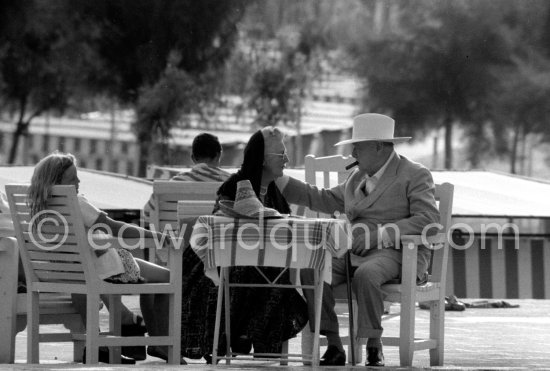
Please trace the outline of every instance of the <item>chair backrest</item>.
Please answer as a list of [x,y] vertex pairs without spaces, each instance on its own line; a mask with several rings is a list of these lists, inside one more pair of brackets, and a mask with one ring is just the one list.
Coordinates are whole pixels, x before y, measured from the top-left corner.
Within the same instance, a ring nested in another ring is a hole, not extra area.
[[211,215],[215,205],[215,200],[182,200],[178,202],[177,209],[177,214],[178,218],[187,217],[196,217],[204,215]]
[[74,186],[54,186],[46,209],[41,214],[41,218],[32,215],[27,202],[28,185],[6,185],[6,190],[18,243],[27,281],[27,286],[31,287],[33,282],[45,282],[75,284],[89,283],[99,279],[93,264],[93,252],[88,243],[79,204]]
[[[345,181],[353,169],[346,170],[346,166],[353,162],[353,157],[337,155],[322,157],[316,157],[313,155],[307,155],[305,158],[305,181],[310,184],[315,185],[319,187],[326,188],[332,187]],[[297,210],[299,215],[304,215],[308,217],[332,217],[330,215],[314,212],[307,208],[301,207]]]
[[192,231],[197,218],[203,215],[211,215],[215,205],[215,200],[182,200],[178,202],[177,209],[177,214],[178,222],[181,223],[179,234],[184,238],[183,246],[187,247],[189,244]]
[[449,230],[451,226],[452,209],[454,192],[454,185],[450,183],[435,184],[435,198],[438,205],[440,216],[440,223],[443,227],[439,232],[445,235],[444,242],[435,248],[432,256],[431,273],[431,281],[444,283],[446,279],[446,274],[448,261],[449,247]]
[[[213,206],[213,201],[215,201],[218,188],[221,186],[222,182],[162,181],[154,181],[153,186],[153,192],[157,201],[157,206],[155,210],[151,215],[151,222],[155,227],[157,231],[164,231],[168,224],[175,232],[178,228],[178,218],[177,213],[178,201],[184,200],[199,201],[211,201]],[[210,209],[207,214],[211,213],[213,209]]]

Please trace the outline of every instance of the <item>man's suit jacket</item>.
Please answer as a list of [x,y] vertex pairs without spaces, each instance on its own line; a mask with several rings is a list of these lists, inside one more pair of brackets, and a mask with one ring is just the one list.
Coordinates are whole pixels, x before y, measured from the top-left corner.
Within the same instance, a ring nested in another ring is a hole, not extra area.
[[[379,226],[383,226],[395,248],[400,248],[399,241],[396,242],[397,233],[403,234],[420,234],[426,225],[439,222],[439,215],[434,196],[435,187],[430,171],[422,165],[411,161],[405,157],[395,154],[382,175],[373,191],[367,195],[361,194],[356,197],[356,190],[365,174],[358,169],[354,170],[345,182],[335,187],[328,189],[321,189],[292,178],[285,179],[278,184],[285,184],[283,194],[288,202],[306,206],[315,211],[333,214],[336,211],[345,212],[354,229],[359,227],[362,223],[372,233],[377,233]],[[427,248],[419,249],[418,268],[419,275],[424,273],[428,268],[430,253]]]

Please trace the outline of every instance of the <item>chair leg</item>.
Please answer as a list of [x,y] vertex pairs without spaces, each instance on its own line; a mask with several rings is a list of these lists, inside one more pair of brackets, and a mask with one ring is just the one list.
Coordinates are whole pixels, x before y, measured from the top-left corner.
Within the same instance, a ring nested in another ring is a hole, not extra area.
[[312,366],[317,367],[319,366],[320,358],[320,346],[319,341],[320,331],[321,313],[322,307],[323,285],[323,280],[319,271],[315,269],[314,276],[314,282],[315,286],[314,293],[315,300],[314,329],[315,329],[314,333],[312,355]]
[[27,295],[27,363],[39,363],[39,315],[40,317],[39,308],[39,293],[34,291],[30,291]]
[[289,342],[288,341],[288,340],[282,343],[282,351],[280,365],[285,366],[289,365],[288,364],[289,343]]
[[97,294],[88,294],[86,301],[86,362],[89,366],[91,364],[96,364],[100,361],[98,360],[99,344],[99,310],[98,312],[99,304],[99,295]]
[[430,309],[430,338],[436,340],[437,344],[436,348],[430,350],[430,366],[442,366],[444,362],[444,299],[439,301],[433,302]]
[[[85,341],[79,340],[73,340],[73,362],[78,363],[82,363],[84,360],[84,355]],[[69,329],[72,334],[86,334],[85,326],[80,315],[78,315],[78,320],[75,319],[70,325],[70,329]]]
[[415,305],[411,300],[410,296],[404,295],[401,304],[401,309],[399,350],[401,367],[411,366],[413,357],[414,347],[415,323]]
[[181,290],[178,290],[174,294],[169,295],[169,311],[168,313],[170,321],[169,322],[169,334],[168,334],[171,338],[172,344],[169,348],[169,357],[168,362],[171,364],[179,364],[181,355]]
[[[121,299],[120,295],[109,295],[109,332],[115,336],[121,336]],[[121,349],[120,345],[115,347],[109,347],[109,362],[112,364],[120,364],[121,358]]]
[[218,288],[218,292],[216,312],[215,326],[214,333],[213,347],[212,362],[213,365],[217,365],[218,357],[218,349],[220,329],[221,315],[225,281],[224,268],[220,268],[220,283]]
[[[307,324],[304,328],[301,333],[301,353],[305,355],[312,355],[313,353],[313,334],[310,329],[309,324]],[[305,365],[311,365],[311,361],[303,361],[304,366]]]
[[224,301],[225,314],[225,321],[226,343],[226,364],[230,365],[232,355],[231,346],[231,342],[230,319],[230,305],[229,272],[229,268],[224,268],[225,270],[224,292],[224,296],[225,302]]

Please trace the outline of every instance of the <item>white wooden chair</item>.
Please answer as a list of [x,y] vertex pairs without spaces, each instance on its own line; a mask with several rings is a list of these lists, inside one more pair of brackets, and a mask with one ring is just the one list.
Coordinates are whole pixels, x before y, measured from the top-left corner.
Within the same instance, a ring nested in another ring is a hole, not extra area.
[[[39,298],[43,293],[86,294],[87,312],[86,333],[71,335],[74,341],[84,342],[87,349],[86,360],[88,364],[98,363],[98,351],[100,346],[110,347],[110,362],[120,360],[120,346],[145,345],[168,346],[168,363],[179,364],[180,356],[181,280],[181,250],[170,249],[170,283],[118,284],[109,283],[100,279],[93,263],[95,256],[85,230],[74,186],[54,186],[48,206],[48,218],[39,224],[37,229],[29,228],[32,220],[27,202],[28,185],[7,185],[6,188],[27,281],[27,363],[39,363],[39,317],[40,313]],[[131,337],[122,337],[120,319],[120,295],[137,295],[140,294],[169,294],[169,332],[167,336]],[[99,313],[100,294],[110,295],[109,332],[100,332]],[[115,238],[93,241],[102,246],[106,244],[123,247]],[[156,245],[155,241],[145,239],[141,241],[153,249]],[[123,241],[131,246],[138,241],[135,239]]]
[[[411,366],[414,351],[426,349],[430,349],[430,365],[443,365],[444,327],[444,303],[446,276],[448,256],[448,232],[451,222],[453,192],[454,186],[448,183],[436,185],[435,197],[439,204],[441,232],[434,236],[428,238],[428,244],[434,246],[434,253],[432,258],[431,273],[427,284],[416,286],[416,256],[419,246],[423,245],[420,236],[401,236],[401,241],[403,248],[403,261],[410,264],[402,264],[401,283],[389,283],[381,287],[387,293],[386,302],[401,302],[401,309],[400,332],[399,337],[382,337],[382,341],[385,346],[399,346],[400,360],[401,366]],[[341,156],[319,157],[308,155],[305,159],[305,167],[306,179],[308,183],[324,187],[330,187],[336,185],[335,178],[341,183],[347,176],[344,166],[351,162]],[[430,337],[426,339],[415,339],[415,304],[421,301],[426,301],[431,304],[430,315]],[[333,292],[337,302],[347,302],[345,284],[334,287]],[[354,352],[356,356],[356,362],[361,362],[362,354],[361,344],[365,344],[365,339],[356,339]],[[305,354],[311,347],[310,337],[307,333],[302,338],[302,347]],[[350,314],[357,318],[357,307],[354,299],[354,311]],[[314,217],[318,214],[306,209],[306,215]],[[318,178],[318,173],[322,173],[323,183],[319,185]],[[350,344],[349,336],[342,339],[344,343]],[[357,335],[357,328],[352,332]],[[349,348],[348,357],[351,353]]]
[[[304,160],[305,168],[305,181],[310,184],[325,188],[330,188],[345,181],[351,172],[351,169],[347,170],[346,166],[354,162],[354,158],[350,156],[333,155],[319,158],[313,155],[306,155]],[[302,345],[303,353],[312,353],[313,335],[307,325],[302,331]],[[297,214],[313,218],[330,218],[336,216],[313,211],[308,208],[300,205],[297,210]],[[335,295],[336,302],[342,304],[347,304],[346,290],[345,285],[341,285],[341,295]],[[351,345],[348,338],[342,338],[343,342],[348,344],[348,354],[351,354]],[[320,339],[320,346],[327,346],[326,338]],[[345,214],[337,216],[345,219]],[[360,345],[355,347],[360,350]]]
[[[211,214],[213,207],[213,203],[216,199],[217,190],[221,186],[222,182],[204,182],[155,180],[153,184],[153,193],[155,200],[155,209],[151,212],[150,223],[155,230],[160,232],[167,231],[174,231],[174,233],[179,233],[179,228],[177,214],[178,201],[184,200],[199,201],[212,201],[212,208],[204,214]],[[156,254],[160,262],[166,263],[166,255],[161,251],[157,251]],[[155,254],[149,254],[149,261],[155,261]]]
[[[400,366],[412,366],[414,351],[430,349],[430,362],[431,366],[443,366],[444,358],[444,330],[445,296],[447,269],[449,249],[449,230],[451,221],[454,187],[451,183],[436,184],[435,191],[435,197],[439,204],[441,232],[422,241],[421,235],[404,235],[400,237],[403,248],[403,261],[409,264],[402,264],[401,284],[390,283],[382,286],[382,290],[387,294],[386,300],[401,303],[400,336],[388,337],[381,337],[385,346],[399,346]],[[416,286],[417,260],[418,246],[427,245],[433,248],[430,276],[427,283]],[[428,302],[430,306],[430,331],[429,338],[415,338],[415,316],[416,302]]]
[[[0,344],[0,363],[15,363],[16,334],[25,329],[27,322],[27,298],[25,293],[17,293],[19,262],[19,251],[17,240],[13,237],[1,237],[0,242],[0,333],[6,334],[7,339]],[[42,333],[40,342],[72,342],[72,333],[79,333],[83,332],[84,324],[80,315],[72,303],[71,297],[55,294],[43,294],[40,299],[40,324],[44,325],[55,324],[61,324],[68,329],[71,333]],[[74,348],[73,361],[82,362],[83,344],[77,342]]]

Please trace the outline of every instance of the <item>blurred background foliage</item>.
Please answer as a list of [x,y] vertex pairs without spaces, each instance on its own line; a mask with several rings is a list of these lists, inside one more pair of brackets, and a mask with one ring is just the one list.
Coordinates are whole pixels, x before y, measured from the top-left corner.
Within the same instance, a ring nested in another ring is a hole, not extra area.
[[96,110],[129,109],[135,112],[134,128],[140,147],[140,168],[166,148],[171,128],[193,125],[186,117],[198,117],[205,128],[219,129],[214,113],[218,108],[231,106],[236,116],[248,109],[256,112],[254,126],[275,125],[299,126],[303,102],[311,93],[312,83],[331,73],[346,73],[361,81],[363,88],[358,111],[374,111],[389,114],[399,122],[397,135],[411,135],[422,138],[435,129],[445,132],[445,168],[453,168],[453,135],[459,130],[464,133],[466,158],[472,167],[481,166],[486,158],[503,158],[511,173],[517,173],[527,147],[547,143],[550,138],[549,114],[550,84],[550,2],[543,0],[341,0],[7,0],[0,0],[0,110],[16,124],[9,162],[13,162],[20,137],[26,134],[34,118],[44,113],[70,115]]

